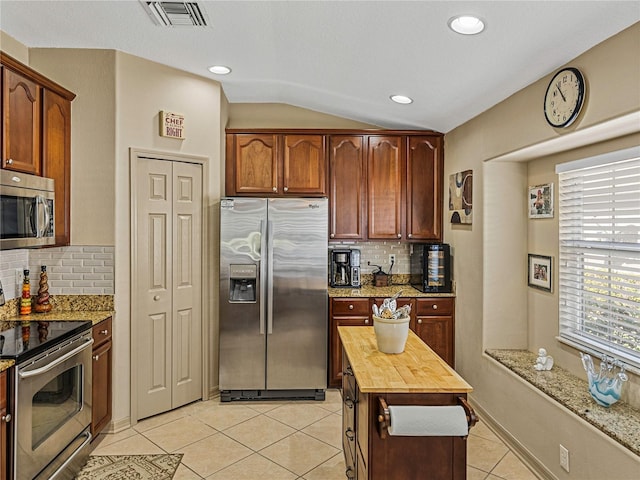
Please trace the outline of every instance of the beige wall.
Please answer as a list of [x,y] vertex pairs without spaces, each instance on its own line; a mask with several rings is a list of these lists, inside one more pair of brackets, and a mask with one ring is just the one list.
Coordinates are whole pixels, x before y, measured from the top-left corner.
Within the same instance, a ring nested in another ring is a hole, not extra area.
[[373,125],[342,118],[289,105],[269,103],[255,103],[237,104],[229,104],[229,116],[227,128],[307,128],[330,129],[334,128],[353,129],[376,129],[380,128]]
[[116,193],[115,174],[116,117],[115,52],[111,50],[45,49],[30,49],[30,66],[76,94],[72,103],[71,160],[71,243],[75,245],[104,245],[111,246],[115,244],[115,197]]
[[[117,429],[128,426],[130,419],[130,302],[130,181],[130,147],[172,154],[186,154],[208,158],[204,167],[206,197],[205,225],[212,242],[207,248],[204,260],[205,284],[210,291],[217,291],[217,269],[215,262],[217,251],[217,222],[209,220],[218,208],[221,189],[222,132],[226,121],[221,119],[221,112],[226,111],[226,100],[218,83],[130,55],[108,50],[31,49],[31,66],[77,94],[72,106],[72,244],[114,245],[116,253],[114,348],[114,402],[113,421]],[[205,335],[214,339],[205,367],[210,390],[217,387],[217,307],[211,295],[203,309],[206,330]],[[185,141],[159,137],[159,113],[162,109],[185,115]]]
[[[570,62],[571,66],[579,67],[587,77],[588,99],[579,121],[566,131],[557,131],[547,125],[542,110],[544,93],[552,73],[451,132],[445,136],[445,175],[468,169],[474,170],[474,222],[472,226],[453,226],[445,220],[445,240],[452,245],[457,286],[456,323],[456,367],[474,387],[472,398],[488,420],[493,420],[538,469],[549,477],[582,479],[599,478],[631,479],[637,475],[640,459],[484,355],[484,348],[526,348],[532,350],[544,346],[559,364],[579,375],[584,375],[577,352],[557,343],[557,292],[549,294],[528,288],[526,284],[527,252],[557,256],[557,217],[549,220],[528,220],[525,200],[528,185],[557,181],[554,169],[556,163],[638,143],[638,135],[572,151],[554,154],[528,163],[510,163],[490,160],[496,157],[569,134],[640,109],[640,24],[636,24]],[[570,448],[571,475],[559,468],[558,443]],[[637,403],[637,376],[627,390],[625,398]]]
[[13,38],[4,32],[0,30],[0,50],[11,56],[25,65],[29,65],[29,49],[24,45]]

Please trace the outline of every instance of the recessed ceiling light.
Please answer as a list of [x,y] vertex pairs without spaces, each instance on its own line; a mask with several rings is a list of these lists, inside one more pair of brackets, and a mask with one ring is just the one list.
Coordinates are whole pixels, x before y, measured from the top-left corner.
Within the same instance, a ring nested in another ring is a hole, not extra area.
[[409,97],[402,95],[393,95],[389,98],[393,101],[400,104],[409,104],[413,102],[413,100]]
[[211,67],[209,67],[209,71],[215,74],[222,75],[230,74],[231,70],[229,67],[221,65],[215,65]]
[[483,31],[485,27],[484,22],[480,18],[470,15],[460,15],[450,19],[448,23],[449,27],[454,31],[460,34],[467,35],[472,35],[477,34]]

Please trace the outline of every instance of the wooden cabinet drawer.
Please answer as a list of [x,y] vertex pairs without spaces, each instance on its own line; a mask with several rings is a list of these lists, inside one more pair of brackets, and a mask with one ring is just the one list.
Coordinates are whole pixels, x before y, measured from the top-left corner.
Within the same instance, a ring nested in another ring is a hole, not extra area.
[[94,349],[105,342],[112,338],[112,317],[110,317],[93,326],[92,334],[94,341],[93,349]]
[[358,316],[360,315],[369,316],[369,302],[368,298],[359,299],[347,298],[334,298],[332,301],[332,316],[341,315]]
[[453,313],[454,303],[454,298],[420,298],[417,300],[416,313],[418,315],[450,315]]

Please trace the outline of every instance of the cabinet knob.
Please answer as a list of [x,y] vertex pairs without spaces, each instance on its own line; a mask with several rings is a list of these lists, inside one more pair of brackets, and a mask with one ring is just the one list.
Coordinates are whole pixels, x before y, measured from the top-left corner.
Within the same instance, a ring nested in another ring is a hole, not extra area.
[[108,334],[108,330],[106,328],[105,330],[101,330],[99,333],[103,335],[107,335]]
[[277,188],[275,185],[273,188],[272,186],[272,191],[275,192],[277,192]]
[[3,421],[7,423],[9,423],[11,421],[12,417],[10,413],[7,414],[2,416],[1,419]]
[[355,438],[355,433],[349,426],[345,432],[345,436],[346,436],[348,440],[353,441]]
[[6,160],[6,165],[12,165],[13,163],[13,159],[10,158]]
[[352,467],[348,467],[345,472],[345,474],[347,478],[347,480],[351,480],[355,479],[355,472],[353,468]]
[[333,232],[331,235],[330,233],[330,238],[334,238],[335,236],[335,235]]
[[403,236],[399,233],[398,235],[397,233],[397,237],[400,238]]
[[158,301],[160,300],[160,296],[159,295],[155,295],[153,298],[154,301]]
[[418,324],[422,324],[422,319],[418,319],[417,322]]
[[348,310],[353,310],[354,308],[353,304],[350,304],[348,308],[350,309]]
[[288,187],[285,186],[283,189],[285,193],[286,192],[288,191]]
[[94,361],[98,361],[99,359],[99,355],[95,355],[92,357]]
[[412,234],[408,234],[407,236],[408,238],[412,238]]
[[367,324],[369,324],[369,319],[365,319],[364,323]]
[[439,309],[438,308],[438,307],[435,303],[433,306],[432,304],[432,309],[435,310]]

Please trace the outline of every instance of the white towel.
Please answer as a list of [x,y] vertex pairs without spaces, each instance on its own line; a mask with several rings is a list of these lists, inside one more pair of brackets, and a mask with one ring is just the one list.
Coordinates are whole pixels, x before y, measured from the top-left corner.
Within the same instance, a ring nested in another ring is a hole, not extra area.
[[390,435],[401,436],[464,436],[468,435],[468,426],[465,412],[462,406],[389,406],[390,418],[390,424],[388,431]]

